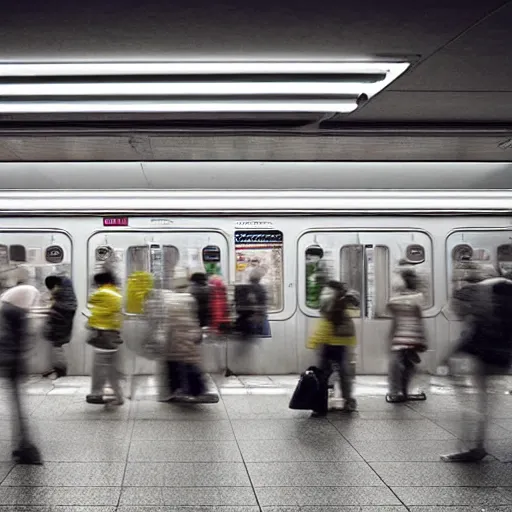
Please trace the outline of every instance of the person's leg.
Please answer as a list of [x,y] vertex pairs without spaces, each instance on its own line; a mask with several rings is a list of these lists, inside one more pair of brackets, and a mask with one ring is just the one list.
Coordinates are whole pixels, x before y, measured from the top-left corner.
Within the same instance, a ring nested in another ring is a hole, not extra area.
[[336,347],[338,349],[338,368],[342,397],[344,400],[344,404],[343,411],[348,412],[354,412],[357,408],[357,403],[353,395],[353,382],[352,367],[350,359],[351,355],[350,347]]
[[110,365],[109,358],[109,352],[103,352],[95,349],[93,353],[93,364],[91,380],[91,392],[86,399],[88,403],[101,404],[105,403],[104,398],[104,389],[109,376]]
[[[459,452],[441,456],[440,458],[445,462],[478,462],[487,456],[484,446],[485,433],[487,422],[487,408],[488,404],[487,391],[487,383],[486,366],[476,358],[468,356],[465,361],[466,365],[462,372],[455,375],[455,384],[461,403],[466,394],[466,389],[465,384],[469,376],[471,381],[477,392],[478,410],[480,417],[477,421],[477,438],[476,445],[468,450],[464,449]],[[469,413],[462,402],[463,409],[461,425],[462,425],[462,432],[461,436],[463,440],[467,440],[471,434],[470,427],[473,414]]]
[[320,355],[319,368],[321,372],[319,379],[319,391],[317,401],[313,410],[313,416],[318,417],[325,416],[328,411],[328,384],[330,376],[332,372],[332,363],[330,351],[331,347],[325,344],[320,350]]
[[121,383],[121,374],[119,370],[119,351],[109,353],[110,357],[110,365],[108,369],[108,379],[110,383],[112,389],[116,398],[115,402],[111,402],[112,404],[117,405],[121,405],[124,403],[122,386]]
[[179,363],[175,361],[167,361],[167,369],[168,379],[169,393],[172,395],[176,393],[180,389],[181,385],[181,368]]
[[58,377],[63,377],[67,375],[67,361],[65,353],[64,346],[52,346],[51,356],[52,366],[54,370]]
[[196,397],[200,395],[205,393],[206,389],[204,382],[203,377],[199,368],[191,364],[186,364],[185,368],[187,379],[187,394]]
[[403,390],[404,384],[404,378],[403,376],[405,371],[404,362],[404,350],[391,351],[390,355],[388,375],[388,386],[389,384],[387,399],[389,403],[402,402],[406,400]]
[[402,392],[406,397],[409,395],[411,382],[414,376],[416,368],[416,361],[419,360],[419,356],[417,354],[414,350],[407,350],[404,354],[403,363],[402,386]]

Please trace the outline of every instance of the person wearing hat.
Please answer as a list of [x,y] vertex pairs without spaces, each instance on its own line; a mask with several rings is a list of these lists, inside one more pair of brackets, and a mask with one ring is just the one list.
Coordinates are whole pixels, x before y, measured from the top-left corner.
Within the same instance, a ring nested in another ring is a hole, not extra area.
[[[122,295],[117,285],[117,280],[113,271],[107,266],[94,276],[94,283],[97,287],[90,296],[88,302],[88,318],[87,327],[90,332],[87,342],[94,348],[94,360],[92,376],[92,386],[91,393],[87,396],[86,401],[92,404],[99,404],[122,405],[124,401],[120,381],[120,375],[117,367],[118,361],[118,350],[123,341],[120,334],[122,323]],[[104,394],[104,390],[107,380],[114,392],[115,399],[106,401]]]
[[44,338],[52,344],[52,368],[43,374],[44,377],[49,377],[53,379],[65,376],[67,373],[67,363],[64,351],[63,346],[71,341],[73,327],[73,323],[77,308],[77,300],[71,280],[65,276],[51,275],[45,279],[45,284],[52,296],[52,302],[43,331]]
[[199,322],[196,301],[189,291],[190,281],[186,269],[176,266],[171,283],[173,290],[168,300],[169,318],[167,337],[164,356],[167,365],[169,394],[163,401],[170,401],[177,399],[189,398],[194,399],[205,393],[206,389],[201,370],[201,349],[199,343],[202,336],[202,332]]
[[11,388],[15,413],[13,417],[13,439],[20,438],[18,448],[13,451],[13,455],[21,464],[41,464],[41,457],[39,451],[30,439],[27,425],[22,410],[20,391],[21,379],[25,373],[24,362],[24,354],[26,350],[28,319],[28,314],[31,308],[35,306],[39,299],[40,293],[34,286],[27,284],[29,279],[28,270],[24,267],[19,267],[9,272],[9,280],[14,285],[0,296],[0,372],[8,381]]

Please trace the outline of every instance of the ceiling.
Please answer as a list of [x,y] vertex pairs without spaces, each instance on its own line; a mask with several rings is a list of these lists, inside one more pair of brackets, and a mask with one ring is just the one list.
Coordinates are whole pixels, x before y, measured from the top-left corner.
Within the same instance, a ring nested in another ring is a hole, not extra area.
[[14,123],[7,117],[0,119],[0,161],[237,160],[326,160],[511,161],[512,135],[512,67],[509,62],[512,39],[512,1],[492,0],[471,3],[466,0],[367,0],[363,2],[325,2],[321,6],[313,2],[230,0],[215,2],[201,0],[101,2],[97,0],[85,2],[19,0],[10,4],[0,20],[0,61],[167,60],[362,60],[409,59],[414,63],[404,75],[354,113],[312,123],[249,126],[241,120],[228,126],[192,124],[190,118],[177,123],[165,116],[67,119],[28,118]]

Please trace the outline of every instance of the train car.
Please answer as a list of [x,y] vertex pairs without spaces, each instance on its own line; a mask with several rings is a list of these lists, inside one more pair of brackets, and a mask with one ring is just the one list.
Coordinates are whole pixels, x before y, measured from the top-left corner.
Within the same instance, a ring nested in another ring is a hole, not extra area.
[[[307,172],[295,164],[208,164],[191,166],[166,163],[167,183],[173,182],[173,189],[146,190],[5,190],[0,192],[0,267],[23,263],[30,267],[33,282],[44,292],[44,277],[51,272],[69,273],[74,281],[80,310],[85,308],[94,270],[107,260],[113,263],[123,286],[133,270],[151,270],[151,247],[161,250],[164,287],[176,264],[189,267],[206,262],[214,265],[229,285],[244,282],[252,265],[264,265],[269,299],[270,336],[253,343],[230,341],[225,351],[214,345],[204,344],[205,369],[214,372],[229,367],[234,373],[263,375],[298,373],[314,361],[315,354],[306,349],[306,341],[319,315],[317,277],[319,269],[346,283],[361,294],[361,307],[354,312],[358,341],[355,366],[359,374],[387,374],[389,317],[385,305],[394,292],[394,279],[398,266],[405,263],[415,268],[422,277],[424,296],[423,311],[429,337],[429,350],[423,360],[424,369],[435,374],[459,334],[459,324],[447,306],[454,280],[454,263],[463,259],[490,262],[504,271],[512,270],[512,228],[510,218],[512,191],[470,189],[468,175],[461,171],[458,181],[466,190],[433,189],[439,178],[423,170],[416,183],[422,190],[404,186],[391,190],[397,171],[383,170],[378,183],[387,182],[388,190],[371,188],[372,178],[349,164],[307,164]],[[146,375],[155,372],[155,362],[140,356],[135,348],[145,334],[139,318],[125,311],[123,358],[126,372]],[[87,343],[84,317],[77,314],[73,339],[67,349],[71,375],[90,375],[91,355]],[[42,319],[35,318],[30,368],[34,373],[46,370],[49,363],[49,345],[36,335]],[[73,163],[61,164],[73,172]],[[413,172],[402,163],[402,172]],[[351,189],[343,188],[348,181]]]

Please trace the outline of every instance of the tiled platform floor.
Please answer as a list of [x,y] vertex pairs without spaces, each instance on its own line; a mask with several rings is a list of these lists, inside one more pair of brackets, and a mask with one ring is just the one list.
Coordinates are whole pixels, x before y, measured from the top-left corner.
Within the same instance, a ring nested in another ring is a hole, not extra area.
[[[424,381],[428,401],[392,406],[384,401],[386,383],[383,377],[358,377],[357,389],[360,412],[350,417],[333,411],[326,420],[309,419],[307,413],[288,410],[288,400],[298,377],[213,377],[223,399],[216,405],[182,406],[156,403],[155,379],[138,378],[134,400],[112,410],[84,403],[90,379],[84,377],[71,377],[52,382],[32,378],[27,385],[26,410],[46,462],[43,467],[12,466],[8,403],[3,389],[0,394],[0,511],[25,512],[61,511],[78,512],[205,512],[212,511],[235,512],[362,511],[367,512],[512,511],[512,462],[512,419],[512,396],[504,392],[512,388],[512,382],[497,381],[493,396],[497,405],[492,414],[489,448],[493,456],[479,464],[446,464],[439,461],[439,454],[457,449],[461,409],[448,382],[438,378]],[[463,404],[470,409],[475,405],[474,396],[468,395]]]

